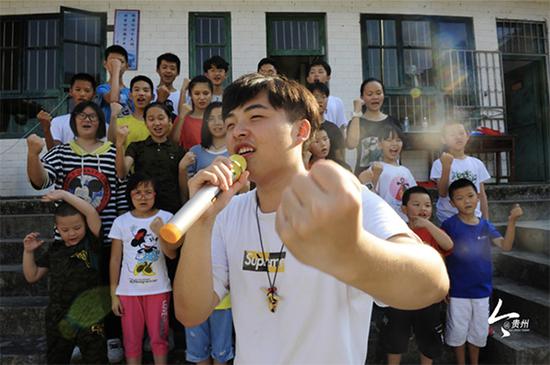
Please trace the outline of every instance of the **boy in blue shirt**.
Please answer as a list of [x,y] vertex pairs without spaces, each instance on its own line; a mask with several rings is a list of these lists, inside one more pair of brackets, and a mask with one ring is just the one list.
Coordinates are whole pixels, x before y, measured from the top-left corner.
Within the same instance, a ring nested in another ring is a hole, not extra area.
[[465,343],[468,342],[470,364],[478,364],[479,354],[479,349],[485,346],[489,328],[488,320],[489,314],[489,301],[492,291],[491,243],[505,251],[510,251],[513,245],[516,221],[524,213],[517,203],[511,210],[504,238],[489,221],[476,216],[475,211],[480,198],[475,184],[469,180],[463,178],[455,181],[450,185],[448,194],[453,207],[457,208],[458,213],[442,223],[441,228],[450,236],[454,243],[453,252],[446,260],[450,283],[449,303],[447,311],[447,318],[445,340],[448,345],[454,347],[458,364],[465,364]]
[[128,67],[128,52],[121,46],[117,45],[113,45],[105,49],[104,66],[109,75],[109,79],[108,83],[101,84],[97,88],[96,94],[100,101],[100,106],[103,110],[106,122],[109,123],[111,115],[111,111],[110,104],[114,102],[121,104],[123,108],[119,115],[121,117],[131,115],[133,111],[133,106],[130,100],[130,89],[123,84],[123,75]]

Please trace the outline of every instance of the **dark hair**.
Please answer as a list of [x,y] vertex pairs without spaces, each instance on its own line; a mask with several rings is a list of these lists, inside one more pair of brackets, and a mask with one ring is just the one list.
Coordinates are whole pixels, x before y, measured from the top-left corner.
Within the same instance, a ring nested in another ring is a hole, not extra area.
[[315,60],[307,66],[306,75],[308,75],[312,67],[317,66],[322,66],[325,70],[328,76],[332,75],[331,74],[331,68],[329,64],[325,61],[321,59],[316,59],[318,60]]
[[[128,178],[126,192],[126,198],[128,202],[130,209],[131,210],[135,209],[131,197],[131,192],[135,189],[141,184],[145,184],[150,183],[152,186],[155,192],[157,192],[157,184],[155,178],[149,175],[140,172],[136,172]],[[155,197],[155,201],[152,207],[157,208],[157,201]]]
[[126,49],[119,45],[113,45],[111,46],[106,48],[105,51],[104,55],[104,59],[107,60],[109,55],[114,53],[115,54],[119,54],[123,56],[127,64],[128,62],[128,54],[126,50]]
[[279,66],[278,68],[278,63],[274,59],[267,57],[260,60],[257,66],[257,71],[259,71],[262,66],[268,64],[272,65],[278,73]]
[[402,205],[405,206],[407,205],[410,199],[411,195],[416,194],[425,194],[429,196],[431,202],[431,197],[427,189],[421,186],[414,186],[404,191],[402,198]]
[[96,139],[103,139],[106,135],[106,126],[105,117],[103,111],[97,104],[92,101],[83,101],[75,106],[73,110],[70,115],[70,126],[71,130],[76,137],[78,137],[76,125],[76,116],[84,111],[88,107],[92,108],[97,115],[98,119],[98,128],[96,132]]
[[381,141],[387,139],[391,137],[396,137],[396,136],[404,142],[405,142],[405,136],[403,133],[402,129],[395,124],[396,123],[389,122],[387,123],[383,123],[380,127],[377,132],[378,132],[376,136],[380,142]]
[[222,117],[225,120],[230,112],[254,98],[262,92],[266,93],[271,106],[276,109],[283,109],[291,123],[301,119],[307,119],[311,125],[311,136],[313,136],[315,130],[319,129],[322,119],[316,99],[305,87],[293,80],[289,80],[283,76],[265,77],[259,74],[255,73],[241,76],[224,90],[223,98]]
[[151,89],[151,92],[153,95],[154,85],[151,79],[148,77],[144,75],[137,75],[131,79],[130,85],[130,89],[131,91],[134,85],[134,84],[140,81],[141,81],[147,82]]
[[167,62],[174,63],[176,64],[177,71],[178,75],[180,72],[181,62],[178,56],[172,53],[165,53],[157,57],[157,65],[156,67],[158,70],[163,60]]
[[95,90],[97,85],[95,78],[91,75],[87,73],[77,73],[71,77],[70,84],[71,89],[74,85],[76,81],[85,81],[90,82],[95,94]]
[[475,185],[471,180],[464,178],[460,178],[451,183],[448,189],[449,198],[452,200],[454,194],[456,190],[466,187],[472,187],[477,194],[478,192],[477,188]]
[[223,69],[227,72],[228,72],[229,64],[225,59],[218,55],[215,55],[203,62],[203,70],[205,73],[213,66],[214,66],[219,69]]
[[318,81],[314,83],[309,83],[307,84],[307,88],[312,94],[314,91],[318,91],[325,95],[327,98],[330,94],[330,91],[328,86],[325,84]]
[[206,149],[212,145],[213,141],[213,137],[208,126],[208,120],[214,108],[222,108],[222,102],[212,102],[207,107],[204,112],[203,118],[203,122],[201,128],[201,146]]
[[371,77],[366,79],[361,83],[360,90],[360,96],[364,95],[363,94],[364,89],[366,85],[372,82],[376,82],[380,84],[382,88],[383,93],[385,94],[385,88],[384,84],[381,80],[376,78]]
[[158,108],[164,111],[168,117],[171,123],[172,121],[173,123],[173,116],[172,111],[170,107],[164,103],[159,102],[155,101],[147,105],[144,109],[143,116],[145,120],[147,115],[148,111],[153,108]]
[[86,222],[84,215],[77,209],[74,206],[64,201],[55,207],[54,214],[55,218],[60,217],[67,217],[76,215],[80,215],[84,220]]

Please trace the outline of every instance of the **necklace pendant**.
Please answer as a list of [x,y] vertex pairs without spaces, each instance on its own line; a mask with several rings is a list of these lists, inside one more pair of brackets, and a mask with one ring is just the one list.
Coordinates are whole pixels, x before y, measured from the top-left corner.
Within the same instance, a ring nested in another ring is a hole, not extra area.
[[268,310],[274,313],[276,312],[279,302],[281,298],[277,293],[277,288],[275,287],[271,287],[269,288],[262,288],[266,295],[267,304],[268,306]]

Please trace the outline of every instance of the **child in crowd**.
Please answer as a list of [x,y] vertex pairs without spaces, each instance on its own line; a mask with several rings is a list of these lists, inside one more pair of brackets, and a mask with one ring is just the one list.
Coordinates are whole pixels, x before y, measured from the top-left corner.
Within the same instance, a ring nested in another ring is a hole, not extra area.
[[474,183],[479,194],[480,199],[476,211],[476,216],[489,219],[487,198],[484,187],[484,182],[491,178],[483,162],[476,158],[465,154],[465,148],[469,139],[469,135],[464,125],[458,122],[453,121],[444,125],[442,132],[442,142],[448,148],[448,152],[442,153],[441,157],[432,164],[430,178],[436,182],[438,187],[439,197],[436,207],[436,214],[438,219],[441,223],[457,213],[457,209],[453,207],[447,193],[449,184],[458,179],[463,178],[468,179]]
[[102,243],[101,220],[95,208],[84,200],[64,190],[52,190],[41,199],[47,202],[63,201],[55,210],[55,223],[61,238],[55,240],[44,253],[35,258],[35,252],[44,242],[36,231],[28,234],[24,239],[23,274],[29,283],[36,283],[49,272],[48,305],[46,312],[47,364],[69,364],[74,346],[79,346],[84,364],[103,364],[107,363],[103,319],[110,310],[107,293],[101,289],[101,249]]
[[213,84],[206,76],[199,75],[193,78],[189,84],[189,92],[191,96],[192,109],[187,115],[180,114],[176,120],[172,134],[172,140],[188,150],[193,146],[201,143],[201,129],[203,122],[204,111],[212,100],[212,94],[214,89]]
[[129,144],[127,150],[125,146],[129,131],[127,126],[118,127],[117,136],[116,167],[118,177],[122,179],[126,177],[133,165],[135,173],[147,174],[154,177],[161,188],[156,194],[156,203],[158,208],[175,213],[187,199],[187,177],[186,168],[183,164],[184,151],[180,146],[172,142],[169,138],[172,127],[171,115],[169,107],[162,103],[155,102],[146,106],[144,112],[146,126],[150,134],[145,140]]
[[122,105],[121,115],[125,116],[132,114],[133,106],[130,100],[130,89],[125,86],[123,80],[123,76],[128,67],[128,52],[121,46],[117,45],[113,45],[105,49],[104,66],[109,75],[109,79],[108,83],[102,84],[97,87],[97,95],[100,100],[100,105],[104,113],[105,122],[110,123],[111,117],[111,103],[116,102]]
[[212,97],[212,101],[222,101],[223,93],[223,84],[226,79],[229,68],[229,63],[225,59],[221,57],[216,55],[206,60],[203,65],[204,76],[205,76],[212,82],[213,88]]
[[[45,144],[41,138],[33,134],[27,138],[28,149],[27,162],[27,173],[33,187],[38,190],[54,185],[56,189],[66,190],[89,202],[100,214],[104,235],[103,239],[104,249],[102,255],[103,262],[108,262],[110,253],[110,241],[108,234],[114,220],[120,212],[125,212],[127,208],[122,186],[117,178],[115,168],[116,150],[114,145],[103,140],[106,135],[106,125],[103,112],[98,105],[91,101],[86,101],[77,105],[71,113],[70,126],[77,139],[65,144],[56,146],[49,151],[40,159],[39,155]],[[120,325],[112,314],[105,319],[109,362],[117,362],[122,360],[123,354],[120,345]],[[55,239],[61,239],[59,232],[55,231]],[[106,275],[103,279],[105,284],[109,281]]]
[[[345,116],[343,103],[341,99],[332,95],[328,95],[328,100],[324,114],[324,118],[334,123],[340,128],[347,126],[347,120]],[[307,83],[311,84],[319,82],[327,85],[331,77],[331,68],[329,64],[322,60],[317,60],[308,65],[306,72],[306,79]]]
[[180,74],[181,64],[179,57],[171,53],[164,53],[157,58],[157,63],[156,70],[160,78],[160,81],[154,96],[156,101],[165,103],[171,107],[174,115],[179,115],[179,100],[181,91],[175,88],[173,84],[175,80]]
[[149,135],[149,131],[144,121],[144,109],[150,103],[153,98],[153,82],[147,76],[139,75],[132,78],[130,85],[130,98],[135,106],[132,115],[117,118],[123,106],[117,102],[111,103],[111,122],[109,123],[108,134],[109,141],[116,143],[116,132],[118,127],[123,126],[128,126],[128,135],[125,146],[127,148],[130,143],[145,140]]
[[117,217],[109,234],[112,241],[110,268],[110,280],[112,311],[121,318],[125,353],[127,364],[141,364],[142,346],[145,324],[150,338],[155,364],[166,364],[168,351],[168,314],[170,299],[171,286],[167,271],[164,255],[175,259],[175,252],[164,249],[166,245],[158,235],[161,226],[172,218],[173,214],[155,207],[155,200],[157,189],[153,179],[137,172],[128,181],[127,193],[131,211]]
[[[38,113],[37,117],[42,127],[44,134],[47,149],[50,150],[56,145],[68,143],[74,139],[74,135],[70,127],[70,113],[64,114],[54,118],[47,112],[42,110]],[[85,73],[78,73],[73,76],[70,81],[69,95],[72,101],[73,107],[84,101],[91,101],[95,95],[96,82],[93,76]]]
[[337,125],[330,121],[325,119],[325,114],[330,92],[328,87],[326,84],[319,82],[315,82],[315,83],[307,85],[308,90],[311,92],[319,104],[320,112],[322,116],[322,124],[330,140],[330,149],[331,154],[328,158],[336,161],[340,163],[345,161],[345,144],[344,137],[341,130],[339,129]]
[[194,175],[197,171],[210,165],[216,157],[221,155],[229,157],[225,143],[226,130],[222,116],[222,102],[212,102],[206,109],[204,113],[204,121],[201,130],[201,144],[193,146],[185,155],[182,161],[183,165],[187,166],[187,171],[190,176]]
[[410,187],[416,186],[416,182],[412,174],[408,168],[399,164],[400,155],[403,145],[403,136],[401,130],[391,124],[387,124],[379,128],[377,137],[378,145],[382,152],[382,160],[374,162],[369,169],[362,172],[359,176],[360,181],[372,190],[374,188],[375,192],[380,196],[407,222],[407,217],[401,209],[403,193]]
[[[348,125],[346,137],[346,144],[347,148],[352,149],[356,148],[356,160],[355,173],[358,177],[360,173],[368,168],[372,163],[381,159],[381,151],[378,142],[379,131],[382,126],[390,124],[401,130],[399,122],[392,117],[382,112],[381,110],[384,100],[384,86],[381,80],[373,78],[368,78],[362,82],[360,89],[361,99],[354,100],[354,110],[353,117]],[[365,109],[363,110],[363,104]]]
[[257,72],[264,76],[276,76],[279,74],[278,69],[278,64],[274,59],[270,58],[264,58],[259,61],[259,62],[257,66]]
[[326,128],[325,129],[322,123],[319,128],[315,133],[309,146],[310,155],[306,163],[306,168],[309,170],[317,160],[327,159],[330,154],[331,150],[331,142],[328,136]]
[[505,251],[510,251],[513,245],[516,222],[523,212],[517,203],[511,210],[504,238],[489,221],[477,216],[476,211],[480,197],[476,184],[466,178],[460,178],[451,183],[448,192],[451,204],[458,210],[457,214],[443,222],[441,228],[450,236],[454,243],[453,252],[447,258],[446,262],[450,280],[449,304],[447,310],[447,319],[445,335],[445,340],[448,345],[454,347],[458,364],[465,364],[465,344],[468,343],[470,364],[478,364],[479,354],[479,349],[485,346],[489,328],[488,320],[489,314],[489,301],[492,291],[492,266],[491,243]]
[[[396,365],[400,364],[402,354],[407,352],[411,326],[420,352],[420,364],[429,365],[433,363],[433,359],[441,356],[443,344],[443,325],[440,319],[440,302],[422,309],[416,310],[401,310],[390,307],[385,309],[384,324],[382,331],[382,343],[384,343],[387,360],[389,365]],[[450,237],[443,231],[434,225],[430,220],[432,213],[432,202],[428,191],[420,186],[415,186],[406,190],[403,194],[402,205],[401,209],[408,219],[408,225],[422,240],[426,244],[430,245],[443,256],[448,255],[453,247],[453,243]]]

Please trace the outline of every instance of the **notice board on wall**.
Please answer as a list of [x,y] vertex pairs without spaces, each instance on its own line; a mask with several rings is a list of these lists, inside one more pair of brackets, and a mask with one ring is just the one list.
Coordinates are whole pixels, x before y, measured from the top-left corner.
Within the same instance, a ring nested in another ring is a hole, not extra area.
[[138,55],[139,33],[140,10],[116,9],[115,14],[114,35],[113,44],[123,46],[128,53],[128,70],[137,70],[138,66]]

